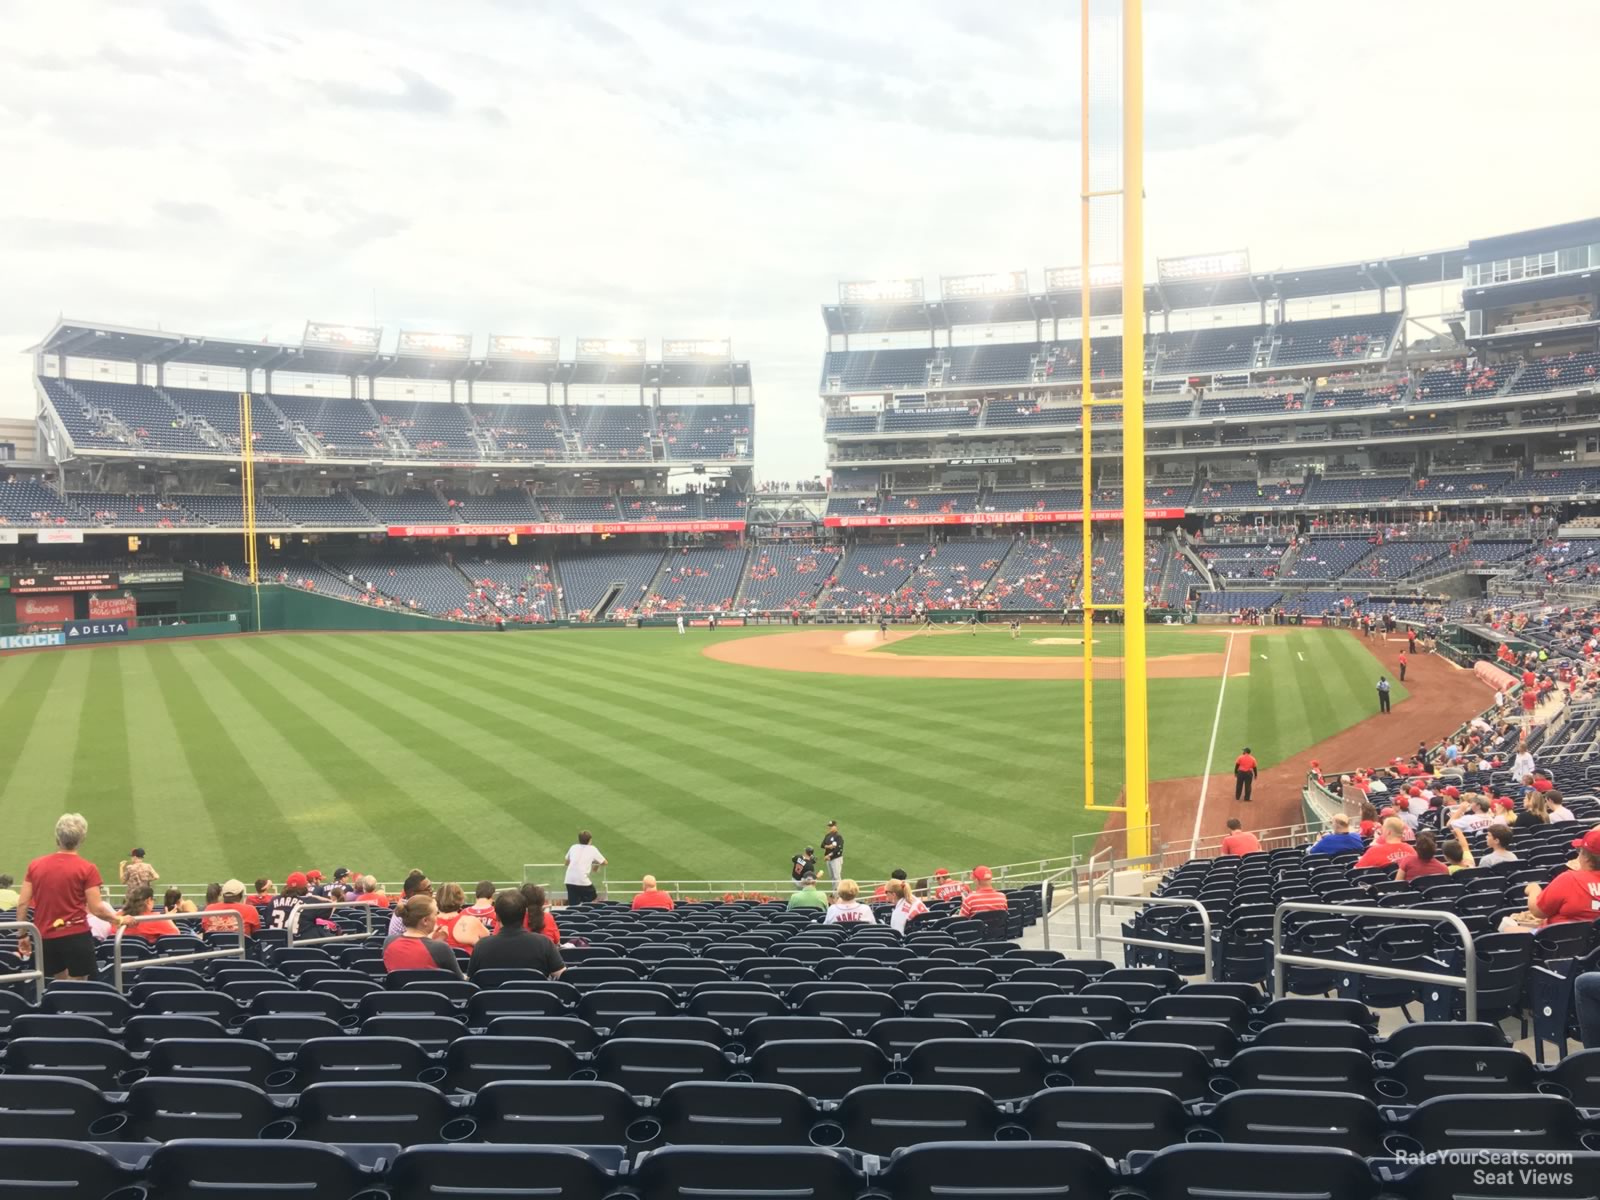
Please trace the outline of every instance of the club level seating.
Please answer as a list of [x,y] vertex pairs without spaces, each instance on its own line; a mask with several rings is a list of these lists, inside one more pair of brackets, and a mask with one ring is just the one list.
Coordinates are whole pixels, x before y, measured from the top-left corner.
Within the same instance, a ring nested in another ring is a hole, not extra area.
[[365,527],[378,524],[377,519],[359,505],[350,494],[342,491],[325,496],[293,496],[274,494],[267,497],[275,510],[282,514],[288,524],[309,528],[332,527]]
[[[1152,482],[1147,481],[1145,488],[1145,507],[1150,508],[1180,508],[1188,506],[1194,489],[1193,482],[1176,483]],[[1095,509],[1121,509],[1124,505],[1124,491],[1120,480],[1112,483],[1095,488],[1092,495]]]
[[651,410],[645,406],[579,405],[568,408],[567,417],[571,428],[578,433],[583,451],[589,457],[619,459],[650,459],[652,455],[650,443],[654,428]]
[[526,492],[514,488],[497,490],[487,495],[473,495],[461,492],[445,492],[447,505],[452,507],[452,523],[525,525],[542,519],[532,500]]
[[377,401],[371,405],[383,426],[401,436],[416,453],[424,457],[476,460],[480,455],[480,446],[472,434],[471,413],[465,405],[446,402]]
[[753,445],[754,407],[747,405],[697,405],[661,409],[657,415],[668,458],[685,461],[741,459],[751,456]]
[[645,364],[641,361],[601,362],[603,361],[575,363],[569,379],[570,384],[591,387],[610,387],[635,394],[645,381]]
[[1417,377],[1413,393],[1417,401],[1424,403],[1436,403],[1462,399],[1480,399],[1496,395],[1514,371],[1495,365],[1468,366],[1462,359],[1429,367]]
[[1368,554],[1348,569],[1348,577],[1396,580],[1404,579],[1450,553],[1450,543],[1441,541],[1411,541],[1400,539],[1372,547]]
[[732,608],[745,562],[746,552],[740,549],[685,549],[669,552],[664,571],[640,606],[640,615],[685,612],[726,611]]
[[[241,448],[239,394],[214,390],[165,386],[161,390],[190,417],[204,420],[223,440],[218,452],[237,454]],[[262,456],[305,457],[306,451],[292,433],[282,428],[282,420],[261,396],[252,394],[250,410],[254,453]]]
[[1408,493],[1415,498],[1444,502],[1453,501],[1463,502],[1492,499],[1501,494],[1513,478],[1512,472],[1482,472],[1443,473],[1424,476],[1412,482]]
[[474,410],[478,426],[487,433],[497,451],[505,456],[516,458],[557,459],[567,457],[567,444],[561,410],[553,405],[505,403],[487,406],[474,405]]
[[1160,339],[1161,351],[1156,373],[1163,375],[1207,374],[1219,371],[1247,370],[1254,365],[1257,342],[1266,333],[1266,327],[1257,325],[1164,334]]
[[615,600],[605,615],[611,619],[625,619],[637,608],[662,564],[663,554],[660,550],[612,553],[568,553],[561,556],[558,567],[564,589],[564,606],[568,614],[579,619],[590,617],[616,584],[618,589]]
[[689,388],[728,388],[748,385],[748,376],[736,380],[736,368],[748,369],[746,364],[720,363],[704,363],[669,361],[647,367],[646,385],[666,389]]
[[693,493],[681,493],[655,497],[622,495],[616,499],[621,520],[633,522],[672,522],[694,520],[701,518],[701,496]]
[[357,500],[383,525],[440,525],[458,523],[451,507],[431,491],[409,491],[387,496],[366,492],[355,493]]
[[535,499],[538,506],[548,520],[554,522],[616,522],[624,519],[616,498],[609,496],[560,496],[540,493]]
[[1305,505],[1313,509],[1337,505],[1343,506],[1380,505],[1384,502],[1398,499],[1405,493],[1411,482],[1409,476],[1312,477],[1305,491]]
[[879,506],[879,511],[885,514],[922,513],[932,515],[948,515],[976,511],[978,492],[951,492],[910,493],[892,493],[884,497]]
[[1082,508],[1083,497],[1081,486],[1068,485],[1028,489],[1001,489],[990,492],[979,507],[982,512],[1076,511]]
[[[242,528],[244,523],[244,511],[243,496],[235,494],[174,494],[168,498],[170,502],[177,504],[195,515],[197,519],[216,527]],[[256,499],[256,520],[258,525],[268,527],[282,526],[289,523],[267,497],[258,495]]]
[[328,455],[346,457],[381,458],[388,452],[376,414],[365,403],[345,398],[341,399],[273,394],[268,398],[291,424],[300,426]]
[[1536,359],[1526,364],[1521,373],[1512,384],[1508,394],[1519,395],[1548,391],[1562,391],[1586,388],[1592,390],[1600,383],[1600,352],[1587,351]]
[[1204,613],[1230,613],[1248,610],[1265,611],[1276,607],[1284,597],[1282,591],[1249,590],[1229,591],[1220,592],[1202,592],[1197,599],[1197,611]]
[[1043,405],[1018,398],[989,401],[984,419],[985,427],[1025,426],[1068,427],[1080,424],[1081,408],[1077,405]]
[[1288,548],[1287,544],[1280,544],[1233,546],[1222,544],[1203,545],[1197,548],[1199,555],[1215,575],[1228,580],[1269,578],[1277,572],[1281,560]]
[[819,607],[826,609],[843,609],[871,608],[890,601],[904,586],[919,562],[925,558],[932,547],[926,542],[901,544],[868,544],[855,546],[838,566],[836,577],[823,586]]
[[1202,419],[1212,419],[1267,414],[1279,414],[1296,411],[1305,407],[1306,391],[1284,390],[1257,395],[1238,395],[1208,396],[1202,400],[1199,415]]
[[744,606],[759,611],[773,610],[788,611],[812,607],[824,581],[835,573],[840,559],[839,552],[832,549],[805,547],[771,546],[756,550],[748,570],[744,594]]
[[1301,504],[1305,494],[1305,486],[1287,481],[1264,482],[1254,481],[1203,481],[1195,489],[1191,506],[1198,509],[1213,508],[1244,508],[1295,507]]
[[1505,489],[1508,496],[1580,496],[1600,493],[1600,467],[1571,467],[1538,470],[1512,480]]
[[871,413],[869,414],[851,414],[831,415],[826,418],[824,431],[826,435],[871,432],[878,430],[881,413]]
[[73,526],[93,524],[94,519],[91,514],[43,483],[31,478],[0,478],[0,525],[64,525]]
[[517,554],[513,549],[495,552],[492,558],[480,556],[457,558],[456,565],[470,583],[485,591],[490,602],[511,619],[525,621],[554,619],[559,616],[553,572],[549,561],[532,554]]
[[702,497],[702,514],[706,520],[747,520],[748,504],[746,497],[734,493],[715,496],[707,495]]

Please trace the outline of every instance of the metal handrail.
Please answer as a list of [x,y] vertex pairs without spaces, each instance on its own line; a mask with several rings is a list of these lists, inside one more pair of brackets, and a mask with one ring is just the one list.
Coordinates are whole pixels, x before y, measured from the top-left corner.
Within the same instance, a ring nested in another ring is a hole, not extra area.
[[156,965],[177,965],[228,957],[245,958],[247,951],[247,938],[244,919],[234,911],[233,916],[238,923],[238,947],[164,956],[127,962],[123,958],[123,938],[128,925],[163,920],[170,921],[199,920],[220,915],[218,910],[202,910],[192,913],[152,913],[125,919],[126,923],[118,926],[113,936],[113,986],[118,993],[124,992],[123,979],[125,973]]
[[[1328,904],[1286,900],[1275,907],[1272,943],[1274,962],[1273,999],[1283,999],[1285,992],[1287,966],[1298,966],[1327,970],[1340,970],[1362,975],[1464,988],[1465,1020],[1477,1021],[1477,966],[1473,936],[1458,914],[1443,910]],[[1286,912],[1306,912],[1338,916],[1377,916],[1399,922],[1422,920],[1451,924],[1462,940],[1464,961],[1463,974],[1459,976],[1389,967],[1362,961],[1343,962],[1303,955],[1284,954],[1282,949],[1283,919]]]
[[1103,934],[1100,929],[1099,914],[1101,907],[1143,908],[1153,906],[1175,906],[1191,908],[1201,913],[1202,938],[1203,980],[1213,981],[1212,928],[1209,912],[1199,900],[1181,897],[1104,895],[1097,898],[1091,911],[1094,952],[1096,958],[1100,958],[1102,942],[1182,953],[1194,953],[1194,948],[1182,943],[1143,938],[1131,938],[1116,934]]
[[40,930],[33,922],[20,920],[0,922],[0,932],[15,931],[28,933],[35,968],[31,971],[0,975],[0,984],[36,982],[37,988],[36,1003],[42,1003],[46,984],[43,962],[42,940]]
[[374,931],[373,918],[375,906],[369,903],[351,904],[347,902],[307,899],[300,906],[299,913],[302,918],[306,911],[313,908],[333,910],[358,907],[364,910],[365,928],[364,932],[327,935],[308,938],[296,938],[295,930],[299,923],[298,918],[287,930],[286,947],[314,945],[370,939]]

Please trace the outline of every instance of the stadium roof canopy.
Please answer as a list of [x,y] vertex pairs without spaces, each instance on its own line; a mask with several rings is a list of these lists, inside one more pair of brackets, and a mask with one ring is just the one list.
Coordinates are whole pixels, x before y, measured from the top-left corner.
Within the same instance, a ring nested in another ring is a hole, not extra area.
[[491,335],[488,355],[472,355],[470,335],[402,333],[395,352],[376,352],[379,330],[351,331],[372,336],[369,347],[251,341],[181,334],[62,319],[27,353],[145,364],[180,364],[330,375],[443,380],[468,380],[498,383],[544,383],[571,372],[572,360],[559,357],[559,339]]
[[[1299,269],[1241,273],[1152,282],[1145,287],[1145,308],[1148,313],[1319,296],[1349,294],[1389,287],[1416,286],[1460,280],[1468,248],[1454,247],[1434,252]],[[850,335],[881,332],[944,329],[959,325],[996,324],[1049,319],[1078,319],[1081,315],[1081,290],[1076,286],[1007,296],[920,302],[844,302],[822,306],[823,317],[828,333]],[[1121,314],[1121,287],[1097,284],[1091,291],[1091,312],[1098,316],[1116,316]]]

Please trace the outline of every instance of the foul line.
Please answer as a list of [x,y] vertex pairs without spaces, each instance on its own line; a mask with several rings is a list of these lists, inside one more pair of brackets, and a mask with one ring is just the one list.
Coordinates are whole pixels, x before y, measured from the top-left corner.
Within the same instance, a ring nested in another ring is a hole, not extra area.
[[1219,730],[1224,698],[1229,675],[1228,666],[1235,634],[1230,632],[1225,652],[1222,676],[1208,751],[1203,774],[1200,794],[1191,839],[1191,857],[1198,840],[1208,791],[1215,746]]

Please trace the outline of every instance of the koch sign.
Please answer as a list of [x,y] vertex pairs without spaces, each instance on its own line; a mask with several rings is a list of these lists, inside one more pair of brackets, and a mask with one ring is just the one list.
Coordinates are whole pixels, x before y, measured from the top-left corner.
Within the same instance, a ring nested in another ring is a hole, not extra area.
[[6,650],[29,649],[65,645],[65,635],[60,629],[43,632],[0,636],[0,651]]
[[124,618],[94,620],[75,620],[64,622],[62,630],[67,644],[124,638],[128,635],[129,621]]

